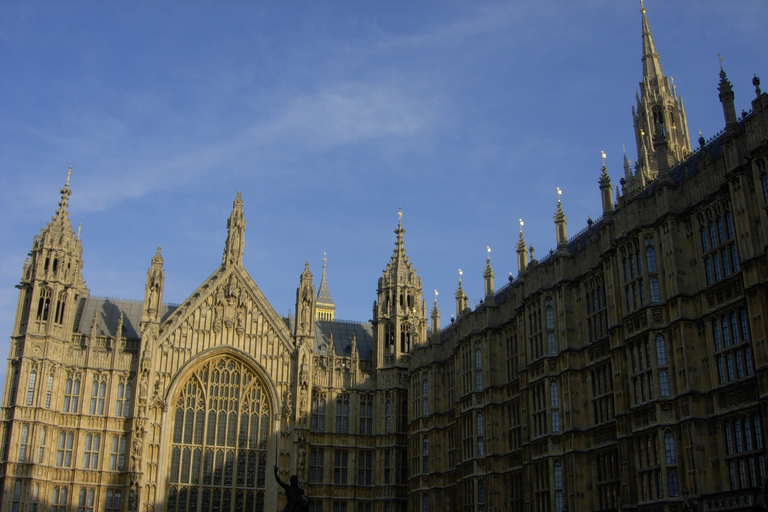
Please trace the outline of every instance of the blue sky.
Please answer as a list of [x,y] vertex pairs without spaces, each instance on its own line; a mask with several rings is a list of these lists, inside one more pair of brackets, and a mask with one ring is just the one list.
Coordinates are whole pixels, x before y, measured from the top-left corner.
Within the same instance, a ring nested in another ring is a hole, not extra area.
[[[142,299],[147,266],[160,244],[166,267],[165,301],[181,302],[219,266],[226,233],[226,221],[238,190],[242,191],[247,224],[244,264],[279,314],[295,309],[295,290],[307,259],[319,285],[323,253],[327,251],[329,288],[336,298],[338,318],[369,321],[378,278],[393,252],[398,207],[402,207],[407,254],[419,272],[430,306],[437,288],[443,325],[451,319],[459,267],[471,303],[482,298],[482,272],[489,245],[498,288],[517,270],[514,248],[521,218],[525,221],[525,237],[541,259],[555,244],[554,214],[559,186],[571,237],[602,214],[598,183],[602,149],[615,188],[622,173],[622,144],[635,160],[631,112],[641,72],[641,19],[639,1],[554,1],[544,2],[206,2],[0,2],[0,334],[0,354],[7,354],[18,297],[15,287],[33,239],[55,211],[68,166],[72,165],[70,215],[74,225],[82,224],[86,282],[92,295]],[[645,1],[664,72],[673,78],[685,105],[694,147],[700,129],[708,139],[724,126],[717,93],[719,52],[735,91],[737,111],[751,108],[753,72],[763,76],[768,89],[768,11],[761,0]]]

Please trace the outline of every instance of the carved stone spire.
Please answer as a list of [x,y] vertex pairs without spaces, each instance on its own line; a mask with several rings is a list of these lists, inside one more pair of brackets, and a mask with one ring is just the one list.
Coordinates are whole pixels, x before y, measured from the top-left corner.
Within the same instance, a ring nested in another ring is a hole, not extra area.
[[[613,215],[613,196],[611,180],[607,173],[607,169],[605,163],[605,156],[603,156],[603,162],[601,170],[601,175],[599,182],[601,192],[603,211],[604,218]],[[625,173],[629,164],[626,163],[626,154],[625,156]]]
[[246,223],[243,212],[243,201],[239,190],[237,196],[233,203],[233,210],[227,222],[227,226],[228,232],[222,261],[222,265],[226,266],[231,265],[242,265],[244,234],[246,227]]
[[151,322],[159,322],[164,286],[164,261],[161,254],[161,247],[158,246],[156,252],[151,261],[150,267],[147,272],[147,277],[145,286],[144,307],[141,321],[142,325]]
[[484,278],[485,299],[486,301],[493,298],[494,292],[494,273],[491,266],[490,257],[491,248],[487,245],[487,251],[488,253],[486,263],[483,274]]
[[431,312],[432,326],[432,334],[435,335],[440,332],[440,315],[437,302],[437,298],[438,294],[437,290],[435,290],[435,296],[433,308]]
[[722,104],[726,126],[726,133],[732,133],[738,130],[738,124],[734,101],[735,96],[731,85],[721,64],[720,73],[720,82],[718,86],[719,98]]
[[316,316],[318,320],[335,320],[335,302],[330,293],[327,282],[326,273],[326,268],[327,258],[325,252],[323,258],[323,268],[320,285],[317,292],[316,298]]
[[305,268],[301,275],[299,286],[297,290],[296,309],[296,334],[297,338],[304,337],[314,337],[315,301],[315,288],[313,284],[313,276],[309,269],[309,263],[305,261]]
[[525,241],[523,235],[523,222],[520,218],[520,228],[519,239],[516,245],[516,250],[518,257],[518,275],[520,276],[526,272],[527,264],[527,250]]
[[[561,202],[558,198],[557,209],[554,216],[556,226],[557,246],[557,253],[568,253],[567,244],[567,233],[566,229],[567,221],[563,211]],[[558,194],[560,194],[560,190],[558,187]]]
[[460,277],[459,280],[458,287],[455,294],[456,302],[456,316],[457,320],[462,314],[467,307],[467,296],[464,291],[461,278],[463,274],[462,270],[460,268],[459,273]]

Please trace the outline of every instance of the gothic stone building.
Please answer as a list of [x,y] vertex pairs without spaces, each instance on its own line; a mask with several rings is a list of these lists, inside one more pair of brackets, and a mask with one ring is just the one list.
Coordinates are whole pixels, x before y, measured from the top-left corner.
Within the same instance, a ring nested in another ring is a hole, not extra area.
[[278,316],[242,264],[246,222],[239,193],[230,216],[221,266],[179,306],[163,303],[164,269],[160,249],[150,261],[143,301],[123,301],[90,297],[83,278],[83,248],[68,219],[69,181],[62,190],[58,211],[34,241],[23,269],[0,419],[0,508],[12,511],[274,511],[285,501],[270,471],[275,464],[299,476],[316,512],[523,511],[671,511],[760,510],[766,503],[765,423],[768,418],[768,292],[768,96],[757,88],[751,111],[737,117],[731,85],[722,70],[719,88],[726,129],[692,150],[682,102],[664,74],[643,9],[643,78],[633,113],[639,158],[633,167],[627,160],[616,200],[605,165],[599,181],[603,216],[569,241],[561,204],[555,212],[557,251],[537,262],[520,231],[517,277],[496,290],[490,258],[485,268],[485,301],[472,311],[459,281],[455,320],[442,330],[436,302],[429,315],[420,280],[405,252],[402,222],[398,224],[394,252],[378,283],[371,325],[337,321],[324,274],[317,292],[308,265],[300,275],[294,318]]

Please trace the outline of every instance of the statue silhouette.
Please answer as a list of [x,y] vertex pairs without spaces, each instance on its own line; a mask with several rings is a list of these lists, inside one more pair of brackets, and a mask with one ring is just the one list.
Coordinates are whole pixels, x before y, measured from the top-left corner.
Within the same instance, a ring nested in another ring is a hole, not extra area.
[[290,477],[290,485],[283,482],[278,475],[278,467],[274,465],[274,474],[278,483],[285,491],[287,502],[282,512],[309,512],[309,504],[308,499],[304,493],[303,489],[298,486],[298,476],[294,475]]

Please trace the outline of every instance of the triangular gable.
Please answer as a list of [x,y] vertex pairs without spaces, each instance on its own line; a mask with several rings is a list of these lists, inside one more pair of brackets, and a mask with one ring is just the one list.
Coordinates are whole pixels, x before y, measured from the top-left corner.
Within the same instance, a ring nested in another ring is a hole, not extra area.
[[[294,350],[291,332],[245,269],[239,265],[223,265],[203,283],[161,325],[156,346],[181,350],[188,353],[220,345],[230,345],[252,354],[259,344],[268,344],[272,353]],[[275,343],[283,346],[278,350]],[[263,347],[257,351],[264,353]]]

